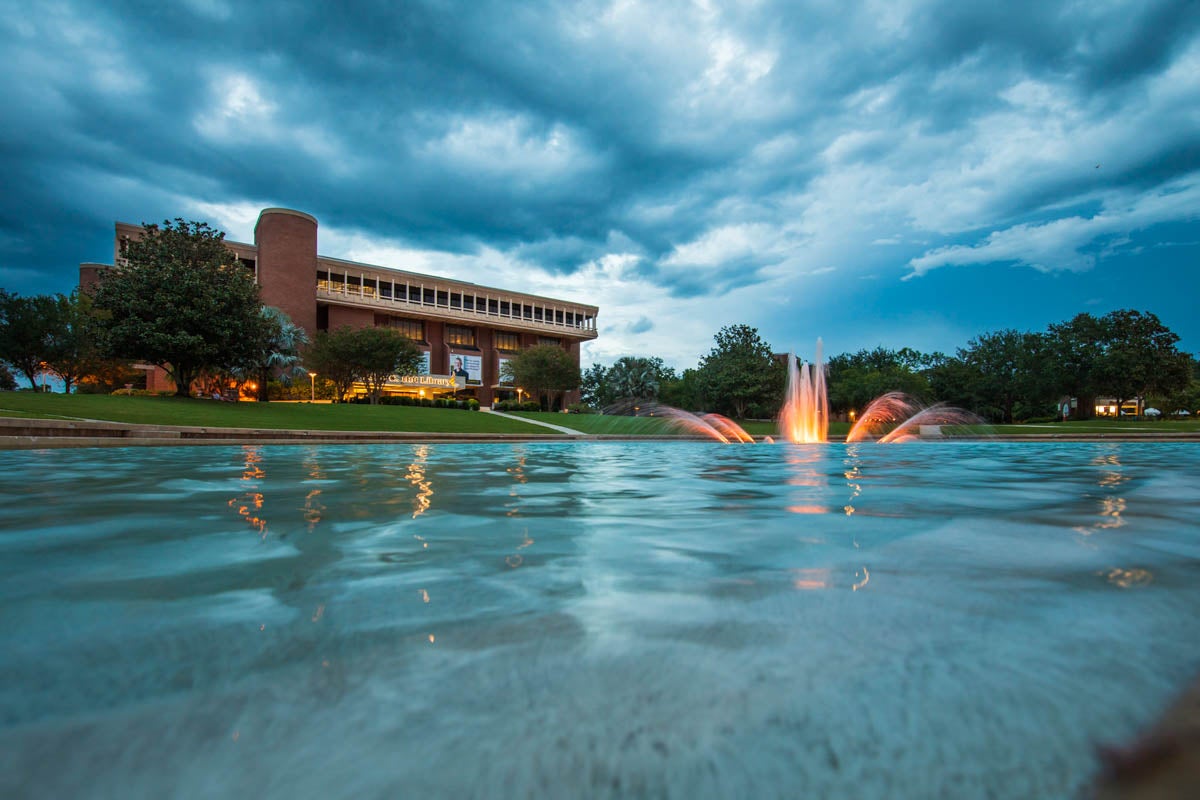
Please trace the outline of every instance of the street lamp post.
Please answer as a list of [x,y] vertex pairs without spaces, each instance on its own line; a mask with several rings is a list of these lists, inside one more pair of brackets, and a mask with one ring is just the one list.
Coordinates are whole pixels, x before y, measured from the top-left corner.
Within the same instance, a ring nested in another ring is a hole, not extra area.
[[309,371],[311,386],[311,402],[315,403],[315,378],[317,373]]

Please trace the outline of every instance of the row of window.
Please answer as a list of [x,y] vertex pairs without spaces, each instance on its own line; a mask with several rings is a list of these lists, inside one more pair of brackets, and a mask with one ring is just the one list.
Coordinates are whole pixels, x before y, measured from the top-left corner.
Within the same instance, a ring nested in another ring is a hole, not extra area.
[[590,317],[570,311],[455,292],[323,271],[318,271],[318,290],[355,295],[372,299],[383,299],[454,310],[469,311],[503,317],[582,328],[592,327]]
[[[425,341],[425,326],[424,321],[392,317],[377,318],[375,323],[385,325],[399,332],[408,338],[417,341]],[[472,327],[447,324],[445,328],[445,343],[452,346],[469,347],[476,347],[476,329]],[[517,333],[494,331],[493,336],[493,346],[498,350],[515,352],[521,350],[521,336]],[[554,337],[538,336],[538,344],[561,345],[561,339]]]

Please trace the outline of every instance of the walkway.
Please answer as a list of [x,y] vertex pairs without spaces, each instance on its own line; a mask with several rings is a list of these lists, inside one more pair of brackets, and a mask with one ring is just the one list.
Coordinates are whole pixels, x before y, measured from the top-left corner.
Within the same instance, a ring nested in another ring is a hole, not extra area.
[[497,416],[514,420],[521,422],[545,427],[567,435],[576,436],[585,436],[583,432],[570,428],[521,416],[517,416],[510,414],[493,410],[486,407],[481,407],[480,410]]

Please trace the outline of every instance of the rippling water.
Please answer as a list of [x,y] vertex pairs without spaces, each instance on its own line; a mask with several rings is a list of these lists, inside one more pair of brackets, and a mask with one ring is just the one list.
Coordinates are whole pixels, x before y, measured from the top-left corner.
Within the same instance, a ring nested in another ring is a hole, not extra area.
[[1186,444],[979,444],[723,446],[695,443],[543,444],[114,449],[0,453],[0,794],[6,798],[643,796],[696,797],[1063,797],[1089,778],[1094,744],[1129,737],[1200,669],[1200,448]]

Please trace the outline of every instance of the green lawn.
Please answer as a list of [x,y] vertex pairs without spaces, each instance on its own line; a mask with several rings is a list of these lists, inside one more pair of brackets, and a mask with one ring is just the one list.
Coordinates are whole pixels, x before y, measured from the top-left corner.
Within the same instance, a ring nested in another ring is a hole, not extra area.
[[[486,413],[401,406],[375,406],[347,404],[267,403],[225,403],[202,399],[50,394],[27,392],[0,392],[0,417],[87,419],[141,424],[236,428],[373,431],[551,434],[552,430]],[[1133,420],[1096,420],[1084,422],[1046,423],[1034,425],[1003,425],[968,429],[970,433],[997,434],[1200,433],[1200,420],[1137,421]],[[659,417],[634,417],[546,413],[523,413],[515,415],[570,428],[587,434],[632,435],[665,435],[686,432]],[[741,426],[753,436],[778,436],[774,421],[744,421]],[[848,423],[831,423],[830,436],[842,437],[849,431]]]
[[0,392],[0,416],[100,420],[140,424],[239,428],[357,431],[374,431],[551,434],[552,430],[480,412],[400,406],[375,406],[351,404],[267,403],[226,403],[204,399],[50,394],[26,392]]

